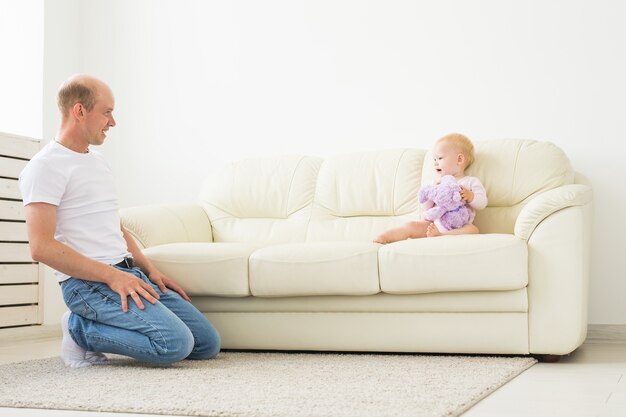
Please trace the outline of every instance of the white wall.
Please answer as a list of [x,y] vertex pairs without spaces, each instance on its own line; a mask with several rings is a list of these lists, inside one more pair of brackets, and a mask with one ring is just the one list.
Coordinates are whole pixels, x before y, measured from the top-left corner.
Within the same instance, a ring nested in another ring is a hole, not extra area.
[[41,139],[42,135],[42,81],[41,76],[43,64],[43,0],[0,0],[0,131],[13,133],[17,135]]
[[[214,167],[232,159],[275,153],[309,153],[322,155],[355,150],[409,147],[429,148],[435,139],[451,131],[461,131],[476,141],[499,138],[527,138],[553,141],[567,152],[574,167],[593,181],[596,209],[590,307],[590,323],[626,324],[626,280],[622,279],[626,261],[619,248],[626,228],[617,221],[626,204],[623,186],[610,186],[626,177],[624,134],[620,132],[626,112],[626,2],[620,0],[438,1],[367,1],[357,0],[293,1],[110,0],[92,2],[81,11],[82,69],[106,80],[115,89],[117,125],[102,148],[116,171],[122,206],[194,199],[202,178]],[[70,72],[48,80],[47,89],[57,86]],[[46,2],[47,7],[63,7],[71,2]],[[59,49],[57,60],[67,51]]]
[[[56,99],[56,92],[62,81],[72,74],[83,71],[82,35],[81,0],[47,0],[44,4],[44,49],[43,60],[44,64],[43,79],[43,121],[44,143],[55,137],[59,121]],[[60,287],[56,282],[57,280],[50,268],[46,268],[46,279],[44,289],[44,324],[58,323],[63,312],[67,310],[62,298]]]

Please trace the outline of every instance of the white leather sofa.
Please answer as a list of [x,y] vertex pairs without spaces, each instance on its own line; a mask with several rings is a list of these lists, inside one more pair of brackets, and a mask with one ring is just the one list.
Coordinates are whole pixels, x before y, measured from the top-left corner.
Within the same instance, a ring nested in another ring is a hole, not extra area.
[[417,194],[420,185],[435,178],[429,151],[420,148],[344,154],[325,158],[295,155],[253,159],[236,162],[208,176],[197,203],[134,207],[122,210],[123,223],[158,268],[182,285],[198,308],[218,327],[225,348],[246,349],[424,352],[563,355],[575,350],[586,338],[592,190],[583,177],[574,172],[564,152],[551,143],[526,140],[496,140],[476,143],[476,160],[466,173],[480,178],[488,191],[489,207],[477,213],[475,221],[482,234],[407,240],[386,245],[371,242],[380,232],[420,216]]

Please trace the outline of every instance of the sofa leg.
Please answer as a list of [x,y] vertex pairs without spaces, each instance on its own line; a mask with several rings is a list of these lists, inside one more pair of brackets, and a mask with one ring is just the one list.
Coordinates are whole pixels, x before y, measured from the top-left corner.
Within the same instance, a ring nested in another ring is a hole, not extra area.
[[554,363],[559,362],[562,356],[563,355],[546,354],[542,354],[544,355],[533,355],[539,362],[548,363]]

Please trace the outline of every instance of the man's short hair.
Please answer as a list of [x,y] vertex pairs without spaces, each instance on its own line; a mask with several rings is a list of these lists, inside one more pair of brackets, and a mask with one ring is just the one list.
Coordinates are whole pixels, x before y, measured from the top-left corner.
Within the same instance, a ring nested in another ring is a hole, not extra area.
[[72,107],[77,103],[79,103],[83,105],[87,111],[91,111],[95,104],[97,91],[93,86],[88,85],[83,80],[77,79],[71,79],[62,84],[57,95],[57,103],[59,110],[64,118],[68,116]]

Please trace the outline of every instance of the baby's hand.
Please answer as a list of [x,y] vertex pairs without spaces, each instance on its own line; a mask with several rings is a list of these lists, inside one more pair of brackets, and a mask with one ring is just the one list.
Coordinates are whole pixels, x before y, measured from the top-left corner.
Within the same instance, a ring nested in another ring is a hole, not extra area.
[[461,187],[461,196],[462,200],[468,202],[466,203],[470,203],[473,201],[474,197],[474,193],[471,191],[462,186]]

